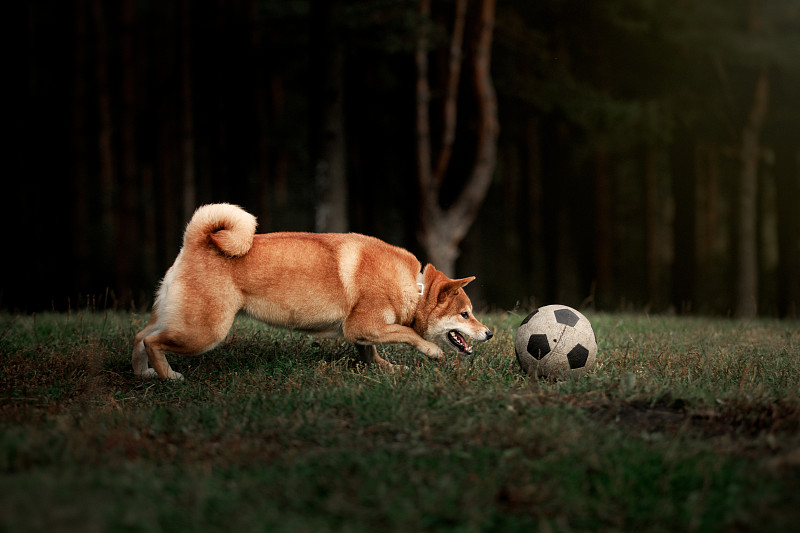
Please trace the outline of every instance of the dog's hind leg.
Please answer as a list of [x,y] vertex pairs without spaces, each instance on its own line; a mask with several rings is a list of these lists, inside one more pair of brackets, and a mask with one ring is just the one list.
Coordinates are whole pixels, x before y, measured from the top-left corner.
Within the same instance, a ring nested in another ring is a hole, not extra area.
[[164,332],[160,332],[146,337],[141,341],[144,347],[151,366],[142,376],[144,378],[159,377],[163,379],[170,379],[183,380],[183,375],[172,370],[163,352],[168,351],[176,353],[191,353],[195,350],[187,350],[185,345],[172,339],[168,333]]
[[132,355],[132,363],[134,374],[140,377],[156,377],[155,371],[148,367],[148,355],[143,340],[147,336],[151,334],[157,323],[155,315],[149,324],[135,336]]
[[141,360],[136,358],[141,356],[141,347],[143,347],[151,367],[144,370],[140,375],[144,378],[158,377],[164,379],[170,379],[183,380],[183,375],[172,370],[165,356],[165,352],[190,355],[200,354],[212,349],[221,343],[226,337],[235,317],[235,309],[229,316],[211,321],[201,321],[197,324],[190,326],[185,324],[181,327],[169,326],[162,330],[155,327],[151,329],[147,328],[137,336],[137,340],[141,335],[141,341],[134,347],[134,369],[141,368]]
[[211,350],[224,340],[227,330],[221,335],[215,335],[210,331],[203,333],[195,332],[198,336],[189,338],[185,335],[175,334],[168,329],[143,338],[142,342],[145,348],[151,368],[142,376],[146,378],[158,376],[163,379],[170,379],[183,380],[183,375],[172,370],[165,356],[165,352],[190,355],[199,354]]

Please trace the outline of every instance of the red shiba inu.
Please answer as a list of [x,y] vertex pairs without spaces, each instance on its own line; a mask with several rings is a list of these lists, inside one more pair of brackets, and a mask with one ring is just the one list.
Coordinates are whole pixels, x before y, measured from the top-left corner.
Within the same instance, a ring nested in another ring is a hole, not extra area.
[[410,252],[372,237],[356,234],[276,233],[255,235],[256,218],[235,205],[215,204],[198,207],[187,227],[181,251],[160,284],[149,324],[135,336],[132,363],[136,376],[182,379],[182,375],[172,370],[164,353],[197,354],[210,350],[224,341],[238,311],[270,324],[323,336],[340,336],[355,344],[362,360],[390,368],[394,366],[378,355],[376,344],[408,343],[432,359],[443,359],[443,347],[453,347],[457,352],[472,354],[469,338],[485,342],[493,336],[490,330],[475,319],[470,301],[463,289],[474,277],[452,280],[429,264],[421,272],[421,263]]

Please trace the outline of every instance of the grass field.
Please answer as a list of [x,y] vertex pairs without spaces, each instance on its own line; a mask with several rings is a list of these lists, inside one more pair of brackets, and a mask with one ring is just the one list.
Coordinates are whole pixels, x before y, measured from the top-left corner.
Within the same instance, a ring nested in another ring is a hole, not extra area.
[[287,531],[296,532],[345,531],[796,531],[800,520],[800,323],[586,313],[597,331],[600,351],[598,367],[581,380],[557,382],[529,379],[520,373],[514,356],[513,333],[523,315],[497,314],[480,317],[497,331],[495,339],[476,348],[475,356],[436,365],[406,347],[386,347],[385,356],[411,368],[398,374],[354,364],[351,347],[338,341],[320,341],[239,319],[224,345],[199,357],[170,356],[172,367],[186,376],[184,383],[137,380],[130,369],[130,339],[149,317],[119,313],[73,313],[26,316],[0,315],[0,531]]

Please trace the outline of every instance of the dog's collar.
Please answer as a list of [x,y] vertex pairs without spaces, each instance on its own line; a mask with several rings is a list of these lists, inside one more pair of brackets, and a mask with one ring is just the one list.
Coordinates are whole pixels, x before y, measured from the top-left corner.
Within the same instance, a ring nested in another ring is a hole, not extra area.
[[424,280],[424,276],[422,272],[419,272],[417,278],[417,283],[416,283],[418,290],[418,294],[419,296],[423,296],[425,288]]

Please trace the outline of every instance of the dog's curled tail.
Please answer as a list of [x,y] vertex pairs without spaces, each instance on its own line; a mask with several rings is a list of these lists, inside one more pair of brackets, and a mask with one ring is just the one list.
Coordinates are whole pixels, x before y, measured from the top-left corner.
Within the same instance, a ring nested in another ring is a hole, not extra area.
[[255,217],[238,206],[225,203],[203,205],[196,210],[186,228],[183,243],[183,247],[202,248],[210,242],[225,255],[231,257],[241,256],[247,253],[251,248],[257,224]]

